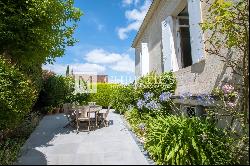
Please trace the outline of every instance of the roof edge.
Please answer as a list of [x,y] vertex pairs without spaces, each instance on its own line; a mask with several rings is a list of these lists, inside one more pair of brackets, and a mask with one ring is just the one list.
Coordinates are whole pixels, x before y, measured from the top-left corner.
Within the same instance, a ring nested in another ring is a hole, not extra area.
[[155,10],[158,6],[161,1],[162,0],[153,0],[153,1],[150,6],[146,15],[144,18],[142,23],[132,43],[131,47],[134,48],[135,48],[136,44],[137,46],[138,41],[146,27],[150,19],[153,15],[155,11]]

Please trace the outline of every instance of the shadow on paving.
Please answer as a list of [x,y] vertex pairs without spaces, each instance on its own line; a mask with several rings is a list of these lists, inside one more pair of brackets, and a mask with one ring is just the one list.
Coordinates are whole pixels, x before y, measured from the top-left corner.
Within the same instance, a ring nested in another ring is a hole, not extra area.
[[66,118],[61,114],[46,116],[41,120],[38,126],[26,142],[22,149],[21,157],[17,161],[15,164],[22,165],[48,165],[52,164],[55,165],[59,164],[76,165],[114,165],[148,165],[149,163],[141,151],[122,120],[120,115],[115,113],[114,111],[111,111],[108,117],[109,121],[109,127],[101,127],[100,129],[92,130],[89,132],[80,131],[78,134],[75,129],[71,127],[63,128],[68,123]]
[[51,146],[55,146],[50,142],[53,140],[59,135],[63,135],[68,134],[75,132],[76,134],[75,129],[74,129],[70,126],[63,128],[68,122],[66,118],[61,114],[56,114],[58,115],[45,116],[40,122],[38,126],[35,130],[31,135],[24,145],[21,150],[21,156],[17,161],[15,164],[22,165],[47,165],[48,163],[45,154],[40,151],[39,152],[39,147],[41,147],[45,148]]

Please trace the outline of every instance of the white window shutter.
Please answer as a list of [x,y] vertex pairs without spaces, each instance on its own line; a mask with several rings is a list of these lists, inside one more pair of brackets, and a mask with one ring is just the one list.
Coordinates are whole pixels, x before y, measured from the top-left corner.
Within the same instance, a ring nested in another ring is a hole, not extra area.
[[140,74],[145,75],[149,73],[149,58],[148,45],[147,43],[143,43],[141,44],[142,50],[142,54],[141,59],[142,57],[141,61],[142,59],[141,63],[142,61],[142,73]]
[[162,47],[163,59],[164,71],[176,71],[180,68],[178,68],[177,58],[175,50],[173,30],[173,18],[172,16],[168,16],[162,23],[162,43],[163,49]]
[[199,24],[202,22],[201,1],[200,3],[200,0],[188,0],[188,9],[189,15],[190,33],[191,41],[192,59],[193,63],[197,63],[198,62],[203,58],[204,54],[204,43],[202,30]]

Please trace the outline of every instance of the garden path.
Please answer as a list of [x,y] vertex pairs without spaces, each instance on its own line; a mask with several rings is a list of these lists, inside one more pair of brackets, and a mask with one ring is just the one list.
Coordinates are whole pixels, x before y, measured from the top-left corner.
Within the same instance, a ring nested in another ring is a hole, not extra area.
[[21,155],[16,163],[20,165],[26,164],[27,165],[33,164],[31,165],[66,164],[79,164],[83,165],[87,164],[92,165],[119,165],[144,165],[149,164],[147,160],[144,156],[130,133],[123,122],[119,114],[115,114],[112,110],[109,115],[109,119],[113,122],[109,127],[100,128],[89,133],[85,132],[80,132],[77,134],[75,130],[71,128],[63,128],[67,122],[66,118],[61,114],[46,116],[42,119],[38,126],[23,146]]

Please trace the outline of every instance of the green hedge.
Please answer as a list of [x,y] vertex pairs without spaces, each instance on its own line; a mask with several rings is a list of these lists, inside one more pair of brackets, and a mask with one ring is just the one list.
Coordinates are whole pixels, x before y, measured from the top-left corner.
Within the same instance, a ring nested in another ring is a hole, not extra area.
[[118,112],[122,114],[126,112],[127,111],[129,106],[131,106],[135,105],[134,94],[134,89],[133,85],[126,85],[116,84],[118,85],[114,86],[112,93],[112,107]]
[[0,120],[0,130],[11,129],[15,127],[22,121],[24,116],[29,113],[37,96],[35,95],[37,94],[36,89],[28,78],[22,73],[20,71],[15,65],[13,65],[2,57],[0,55]]
[[[53,73],[48,73],[44,72],[43,75],[43,84],[42,89],[39,95],[39,98],[36,104],[36,108],[42,110],[42,113],[46,113],[49,111],[54,107],[59,107],[64,103],[71,99],[73,94],[74,88],[74,82],[72,78],[70,77],[66,77],[54,75]],[[44,109],[47,108],[49,109]]]
[[157,74],[156,72],[152,72],[142,77],[138,80],[137,81],[135,88],[135,99],[137,100],[143,98],[145,93],[150,92],[154,94],[154,95],[158,97],[159,96],[164,92],[169,92],[174,93],[176,88],[176,82],[177,82],[172,72],[165,72],[161,74]]
[[[155,72],[151,72],[137,80],[134,90],[134,98],[137,103],[135,106],[137,108],[142,112],[151,114],[151,116],[155,116],[157,114],[161,114],[165,115],[169,114],[169,113],[171,109],[169,101],[165,102],[160,101],[160,96],[164,93],[168,93],[173,94],[175,93],[176,85],[177,81],[172,72],[166,72],[159,74]],[[139,106],[142,105],[144,106]]]
[[114,87],[118,84],[108,83],[98,83],[96,84],[97,88],[97,93],[90,93],[90,94],[87,101],[90,102],[97,102],[95,103],[104,107],[108,107],[111,103],[112,105],[112,95],[114,91]]

